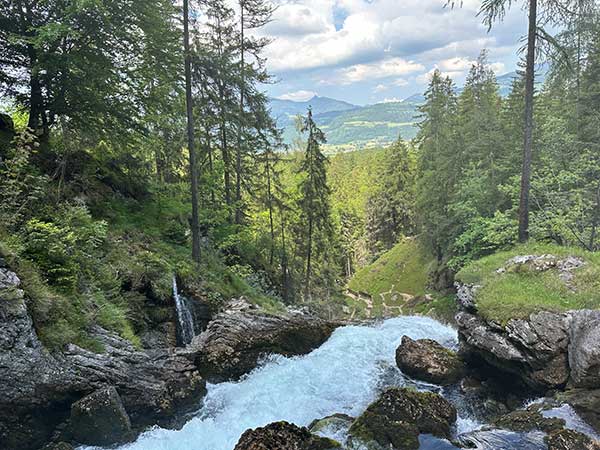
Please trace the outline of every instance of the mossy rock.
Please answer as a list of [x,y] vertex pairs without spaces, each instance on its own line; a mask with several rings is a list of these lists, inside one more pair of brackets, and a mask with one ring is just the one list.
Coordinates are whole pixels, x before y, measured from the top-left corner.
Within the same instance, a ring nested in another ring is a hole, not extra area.
[[494,423],[497,427],[517,432],[527,432],[537,430],[543,431],[549,433],[563,429],[565,425],[565,421],[562,419],[545,417],[540,413],[536,411],[518,410],[505,415],[496,420]]
[[292,449],[299,450],[332,450],[341,448],[341,444],[336,441],[311,434],[307,428],[299,427],[295,425],[281,420],[259,428],[246,430],[240,438],[234,450],[288,450]]
[[600,450],[600,442],[594,440],[582,433],[573,430],[563,429],[551,433],[547,436],[546,441],[548,445],[548,450]]
[[421,432],[444,438],[449,438],[451,433],[451,427],[457,419],[457,411],[448,401],[438,394],[427,392],[420,392],[405,388],[393,388],[385,391],[352,425],[349,431],[352,441],[359,441],[369,448],[393,448],[399,450],[416,450],[420,447],[418,437]]

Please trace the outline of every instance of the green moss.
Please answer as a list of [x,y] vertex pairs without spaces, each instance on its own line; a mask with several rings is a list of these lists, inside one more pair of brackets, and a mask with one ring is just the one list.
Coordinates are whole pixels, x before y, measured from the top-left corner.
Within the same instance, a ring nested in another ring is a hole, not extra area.
[[[481,287],[477,292],[477,307],[482,317],[504,323],[513,318],[524,318],[535,312],[542,310],[559,312],[574,309],[588,308],[593,309],[600,308],[600,253],[592,253],[576,248],[563,247],[555,245],[531,243],[517,246],[510,250],[497,253],[473,262],[464,267],[457,275],[457,280],[464,283],[480,285]],[[560,258],[576,255],[585,261],[585,265],[573,271],[574,276],[570,286],[560,279],[556,268],[541,272],[523,269],[517,270],[509,270],[504,273],[497,273],[498,269],[505,266],[507,261],[517,255],[537,255],[550,254]]]

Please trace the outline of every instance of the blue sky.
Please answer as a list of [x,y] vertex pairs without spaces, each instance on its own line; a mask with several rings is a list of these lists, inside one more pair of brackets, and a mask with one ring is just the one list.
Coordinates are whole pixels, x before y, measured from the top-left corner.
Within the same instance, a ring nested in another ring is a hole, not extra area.
[[327,96],[362,105],[401,99],[424,90],[430,73],[437,67],[461,85],[472,63],[483,48],[488,49],[490,65],[498,75],[515,70],[522,37],[526,29],[526,14],[516,3],[503,22],[498,24],[489,32],[477,16],[480,0],[464,0],[462,8],[445,8],[445,0],[277,0],[278,7],[273,21],[259,32],[274,39],[267,49],[268,68],[279,82],[267,87],[268,94],[275,97],[300,100],[305,100],[314,95]]

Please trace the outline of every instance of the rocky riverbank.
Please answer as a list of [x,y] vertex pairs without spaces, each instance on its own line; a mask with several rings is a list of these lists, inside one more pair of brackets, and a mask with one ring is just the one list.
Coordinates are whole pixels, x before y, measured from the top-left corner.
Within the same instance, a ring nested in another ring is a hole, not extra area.
[[[558,312],[541,310],[530,314],[525,318],[510,319],[503,323],[485,318],[478,310],[478,292],[481,287],[477,285],[457,284],[459,311],[456,316],[462,357],[472,364],[491,367],[503,377],[512,377],[514,386],[520,385],[534,393],[559,398],[573,406],[591,425],[600,431],[600,310],[577,310]],[[570,257],[561,259],[547,255],[538,256],[527,255],[511,259],[496,271],[499,277],[512,270],[542,273],[555,269],[558,277],[572,289],[573,271],[585,264],[581,259]]]
[[0,449],[40,449],[50,442],[70,442],[74,444],[107,445],[132,439],[148,426],[157,424],[164,427],[175,427],[182,424],[186,414],[197,409],[205,392],[206,379],[230,379],[238,377],[254,368],[263,354],[275,351],[290,355],[308,352],[326,340],[337,325],[299,312],[277,315],[267,315],[245,306],[231,309],[217,316],[197,340],[185,349],[167,348],[140,350],[124,339],[97,326],[89,332],[103,348],[103,352],[96,353],[71,344],[60,352],[50,353],[39,340],[27,306],[28,300],[17,275],[3,261],[0,265]]

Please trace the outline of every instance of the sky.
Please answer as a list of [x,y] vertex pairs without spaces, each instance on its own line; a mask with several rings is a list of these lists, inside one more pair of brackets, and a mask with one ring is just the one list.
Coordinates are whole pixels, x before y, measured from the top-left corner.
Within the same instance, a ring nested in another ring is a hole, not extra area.
[[259,32],[273,39],[266,51],[269,71],[278,82],[266,87],[268,94],[276,98],[304,101],[315,95],[330,97],[360,105],[399,100],[424,91],[432,71],[437,68],[461,85],[471,65],[483,48],[488,49],[490,67],[499,75],[515,70],[520,57],[518,53],[522,45],[522,37],[526,31],[526,14],[516,2],[501,23],[497,23],[489,32],[477,15],[481,0],[463,0],[461,8],[445,8],[445,0],[277,0],[278,7],[273,20]]

